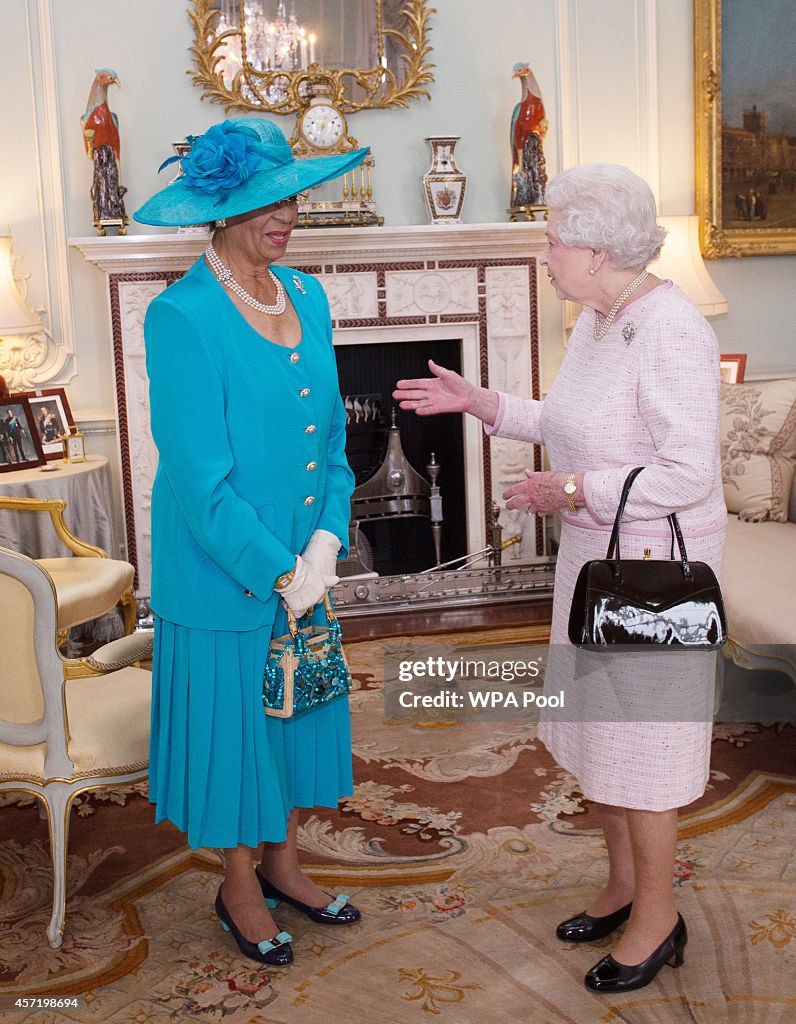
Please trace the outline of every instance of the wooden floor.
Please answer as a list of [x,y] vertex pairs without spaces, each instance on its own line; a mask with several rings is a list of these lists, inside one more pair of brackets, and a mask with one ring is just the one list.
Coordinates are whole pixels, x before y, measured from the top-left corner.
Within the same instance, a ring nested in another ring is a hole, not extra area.
[[549,624],[551,620],[552,595],[546,597],[514,602],[484,602],[467,606],[402,611],[356,616],[340,616],[344,641],[379,638],[392,636],[429,634],[514,625]]

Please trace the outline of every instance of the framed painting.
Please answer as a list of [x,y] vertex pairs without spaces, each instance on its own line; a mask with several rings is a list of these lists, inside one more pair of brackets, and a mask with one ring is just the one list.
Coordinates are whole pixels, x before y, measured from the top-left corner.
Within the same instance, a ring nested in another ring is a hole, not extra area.
[[796,143],[792,134],[796,123],[796,5],[790,0],[694,0],[696,189],[696,206],[700,221],[700,244],[705,258],[796,253]]
[[45,458],[49,461],[61,458],[63,454],[63,444],[62,437],[75,425],[64,388],[51,388],[51,389],[23,392],[18,395],[28,399],[36,428]]
[[740,354],[720,354],[720,375],[722,383],[742,383],[744,378],[746,359],[746,353]]
[[28,398],[11,395],[7,401],[0,401],[0,473],[31,468],[42,465],[45,461]]

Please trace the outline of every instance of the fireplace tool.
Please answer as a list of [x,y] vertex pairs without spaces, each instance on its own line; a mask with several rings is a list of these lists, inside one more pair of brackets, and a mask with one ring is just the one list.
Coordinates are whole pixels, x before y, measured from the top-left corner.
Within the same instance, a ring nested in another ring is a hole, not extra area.
[[[500,507],[494,502],[491,508],[492,522],[490,528],[490,544],[476,552],[471,552],[421,571],[416,575],[421,576],[432,574],[440,570],[453,569],[464,570],[485,558],[490,567],[500,567],[502,563],[502,552],[508,548],[521,542],[522,534],[515,534],[503,540],[502,535],[503,528],[499,522]],[[433,577],[429,582],[418,588],[418,591],[423,591],[434,582]]]

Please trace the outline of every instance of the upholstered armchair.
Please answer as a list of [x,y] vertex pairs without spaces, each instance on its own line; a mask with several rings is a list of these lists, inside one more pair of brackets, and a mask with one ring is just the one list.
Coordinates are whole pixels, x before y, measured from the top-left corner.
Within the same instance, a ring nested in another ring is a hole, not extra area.
[[48,573],[55,588],[57,599],[57,625],[60,638],[64,640],[68,629],[104,615],[118,605],[122,608],[125,635],[132,634],[136,623],[136,608],[133,590],[134,568],[128,562],[109,558],[107,551],[76,538],[66,525],[64,518],[66,503],[63,499],[45,499],[0,497],[0,510],[22,514],[48,512],[55,532],[72,555],[66,557],[37,559],[37,563]]
[[151,651],[151,634],[136,634],[119,639],[84,659],[64,659],[57,646],[58,605],[52,577],[37,561],[0,546],[0,792],[19,791],[35,796],[46,809],[53,867],[53,906],[47,934],[50,945],[56,948],[62,944],[66,906],[66,860],[71,802],[79,793],[145,779],[148,769],[151,673],[133,664]]

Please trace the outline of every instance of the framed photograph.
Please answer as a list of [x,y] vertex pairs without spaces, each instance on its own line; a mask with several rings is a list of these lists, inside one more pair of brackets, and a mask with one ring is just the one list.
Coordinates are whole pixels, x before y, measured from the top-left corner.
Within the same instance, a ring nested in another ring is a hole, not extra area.
[[12,397],[24,397],[28,399],[34,418],[35,425],[44,455],[48,462],[63,457],[62,435],[75,426],[64,388],[49,389],[18,393]]
[[794,41],[796,37],[796,5],[790,0],[694,0],[695,68],[696,209],[700,219],[700,243],[705,258],[796,253],[796,166],[792,133],[796,119],[796,89],[794,85]]
[[722,383],[743,383],[744,377],[746,358],[746,354],[721,354],[720,359],[720,374]]
[[28,398],[21,396],[11,396],[8,400],[0,402],[0,473],[36,467],[42,465],[45,461]]

